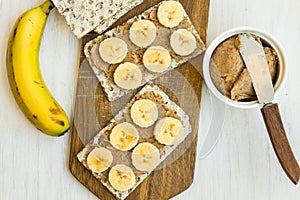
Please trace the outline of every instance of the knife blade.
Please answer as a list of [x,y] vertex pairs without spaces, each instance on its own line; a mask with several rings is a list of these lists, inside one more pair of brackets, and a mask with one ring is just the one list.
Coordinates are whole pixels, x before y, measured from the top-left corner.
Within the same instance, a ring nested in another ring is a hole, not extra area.
[[244,34],[238,36],[241,43],[240,49],[239,49],[250,75],[257,97],[260,103],[264,104],[272,101],[274,97],[274,91],[272,81],[267,62],[265,52],[264,54],[263,46],[258,43],[252,36]]
[[261,109],[262,114],[273,148],[280,163],[283,169],[287,175],[294,184],[298,184],[300,177],[300,169],[296,159],[293,153],[286,134],[283,123],[281,119],[279,108],[277,103],[272,103],[274,96],[274,90],[265,53],[264,52],[263,46],[252,37],[251,34],[241,34],[238,36],[239,42],[239,51],[248,70],[259,102],[263,105]]

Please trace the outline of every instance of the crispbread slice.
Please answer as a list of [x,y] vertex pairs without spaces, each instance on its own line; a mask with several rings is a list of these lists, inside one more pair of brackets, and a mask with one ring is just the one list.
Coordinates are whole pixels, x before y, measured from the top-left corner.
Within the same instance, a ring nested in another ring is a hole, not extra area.
[[80,38],[96,28],[98,33],[102,33],[104,31],[118,19],[131,9],[144,1],[145,0],[52,0],[54,4],[57,8],[59,13],[64,16],[68,24],[75,35]]
[[145,0],[124,0],[128,3],[125,3],[129,6],[124,6],[119,8],[115,14],[109,18],[98,25],[98,26],[93,30],[99,34],[101,34],[108,28],[113,24],[120,18],[132,9],[136,7],[136,6],[140,4]]
[[[184,10],[184,20],[177,26],[173,28],[166,28],[160,24],[156,16],[157,9],[164,1],[150,8],[139,15],[130,19],[125,23],[107,32],[88,42],[85,46],[84,52],[94,72],[101,84],[107,96],[109,101],[113,101],[130,92],[130,90],[121,88],[114,83],[113,78],[114,69],[119,65],[110,65],[102,60],[99,54],[99,44],[105,39],[109,37],[117,37],[122,39],[128,44],[128,53],[123,62],[133,62],[138,65],[143,73],[142,85],[143,85],[152,80],[153,80],[166,73],[204,52],[205,48],[204,44],[192,23],[186,12]],[[154,73],[146,69],[142,64],[142,53],[148,48],[140,48],[136,46],[130,41],[128,32],[132,23],[141,19],[148,19],[155,23],[158,30],[157,33],[158,34],[151,46],[162,46],[169,51],[172,59],[171,66],[164,73]],[[173,51],[169,43],[171,33],[181,28],[189,30],[195,37],[197,42],[197,49],[191,54],[187,56],[179,56]]]
[[[113,148],[109,141],[109,135],[114,126],[125,121],[130,123],[134,125],[139,132],[140,138],[138,143],[145,142],[149,142],[155,145],[159,149],[161,157],[160,158],[160,164],[167,158],[170,153],[174,151],[179,144],[191,133],[192,129],[190,124],[188,115],[161,90],[158,86],[154,85],[146,85],[142,90],[136,94],[134,98],[127,104],[125,108],[118,113],[105,128],[104,128],[89,142],[77,156],[79,161],[89,170],[86,161],[88,154],[96,147],[102,146],[108,149],[113,153],[114,159],[111,167],[117,164],[124,164],[132,168],[135,174],[136,178],[136,183],[132,189],[122,192],[115,190],[110,184],[108,180],[108,175],[109,169],[101,173],[92,173],[103,185],[107,187],[109,191],[113,193],[118,199],[124,199],[152,172],[142,172],[135,169],[131,162],[131,151],[125,152],[120,151]],[[134,102],[139,99],[150,99],[158,105],[160,109],[159,110],[159,119],[167,116],[171,116],[176,118],[180,120],[183,126],[184,131],[184,135],[181,141],[180,141],[174,145],[170,146],[163,145],[156,141],[153,135],[153,126],[146,128],[140,128],[134,124],[129,116],[130,114],[130,109]]]

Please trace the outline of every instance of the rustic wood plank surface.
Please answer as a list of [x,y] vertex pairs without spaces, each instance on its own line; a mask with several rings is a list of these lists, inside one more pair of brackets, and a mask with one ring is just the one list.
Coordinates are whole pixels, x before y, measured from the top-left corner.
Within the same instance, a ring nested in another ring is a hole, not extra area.
[[[194,67],[191,63],[187,63],[157,79],[153,82],[160,86],[171,98],[175,102],[180,105],[189,116],[193,131],[186,139],[167,159],[158,170],[155,170],[127,199],[137,200],[138,199],[168,199],[186,190],[193,182],[197,144],[197,140],[199,113],[201,99],[202,81],[201,74],[199,73],[202,63],[198,62]],[[90,139],[113,118],[117,111],[121,110],[138,90],[137,90],[113,102],[109,102],[106,97],[102,88],[87,62],[82,50],[86,42],[97,36],[94,32],[82,38],[80,58],[80,64],[77,83],[77,88],[75,104],[74,123],[71,139],[70,148],[69,165],[71,172],[77,179],[100,199],[114,199],[116,198],[87,170],[83,166],[77,159],[76,155]],[[181,1],[183,5],[198,31],[201,37],[205,42],[208,23],[209,4],[209,0],[196,0],[192,1]],[[155,1],[147,1],[127,14],[116,23],[113,27],[121,24],[133,16],[141,13],[148,8],[156,4],[161,1],[157,0]]]

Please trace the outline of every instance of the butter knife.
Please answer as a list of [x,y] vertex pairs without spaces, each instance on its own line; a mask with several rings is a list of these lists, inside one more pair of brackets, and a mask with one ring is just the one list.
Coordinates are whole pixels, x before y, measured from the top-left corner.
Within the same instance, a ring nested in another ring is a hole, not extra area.
[[285,172],[290,179],[294,184],[298,184],[300,177],[300,169],[296,159],[293,153],[284,129],[284,126],[282,121],[277,103],[273,103],[274,94],[274,90],[265,53],[261,44],[256,41],[250,34],[240,34],[239,37],[240,41],[239,50],[245,64],[249,72],[259,103],[263,105],[261,109],[262,115],[270,138],[273,148],[282,167]]

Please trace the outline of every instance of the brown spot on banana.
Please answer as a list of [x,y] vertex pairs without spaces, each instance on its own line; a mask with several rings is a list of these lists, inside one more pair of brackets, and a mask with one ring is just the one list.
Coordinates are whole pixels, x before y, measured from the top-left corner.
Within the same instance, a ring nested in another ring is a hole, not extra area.
[[50,117],[52,121],[61,126],[64,126],[65,124],[65,122],[63,120],[57,119],[53,117]]
[[38,81],[34,81],[32,82],[38,85],[40,85],[41,88],[44,89],[44,85]]
[[54,115],[58,115],[62,113],[62,111],[63,110],[59,109],[59,107],[55,108],[51,108],[50,106],[49,111]]
[[41,83],[37,81],[32,81],[36,84],[39,84],[40,86]]

